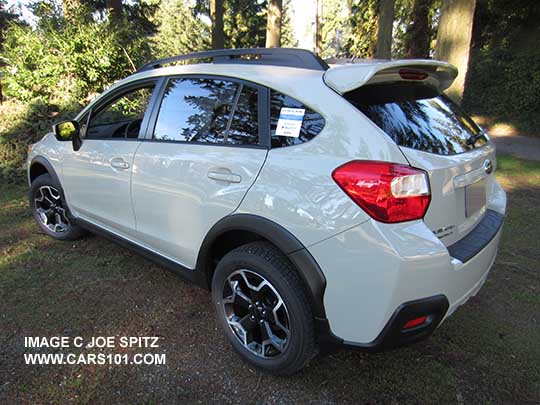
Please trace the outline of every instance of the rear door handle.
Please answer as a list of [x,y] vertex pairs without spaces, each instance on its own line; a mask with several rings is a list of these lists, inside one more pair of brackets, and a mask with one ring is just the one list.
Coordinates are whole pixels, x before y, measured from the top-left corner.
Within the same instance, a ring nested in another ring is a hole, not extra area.
[[111,167],[118,169],[128,169],[130,166],[130,164],[123,159],[119,157],[118,157],[111,159],[110,162]]
[[240,175],[232,173],[219,172],[215,171],[210,171],[207,173],[207,177],[214,180],[227,182],[232,183],[240,183],[242,179]]

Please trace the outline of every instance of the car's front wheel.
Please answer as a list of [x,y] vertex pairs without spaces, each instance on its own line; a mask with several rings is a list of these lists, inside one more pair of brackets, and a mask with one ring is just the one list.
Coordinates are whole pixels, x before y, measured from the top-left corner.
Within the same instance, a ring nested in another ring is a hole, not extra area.
[[52,237],[59,240],[71,240],[76,239],[84,234],[84,230],[73,223],[69,218],[67,206],[62,196],[60,185],[55,182],[49,174],[43,174],[38,177],[32,182],[29,193],[29,203],[33,216],[43,232]]
[[235,249],[224,256],[218,264],[212,282],[212,296],[218,319],[234,349],[249,363],[265,371],[275,374],[291,374],[303,368],[316,353],[313,316],[304,285],[288,259],[274,246],[265,242],[253,242]]

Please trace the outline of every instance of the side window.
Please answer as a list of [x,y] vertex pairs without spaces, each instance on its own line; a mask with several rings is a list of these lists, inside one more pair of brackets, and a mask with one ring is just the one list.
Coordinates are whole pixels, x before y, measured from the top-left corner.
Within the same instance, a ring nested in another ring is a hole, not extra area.
[[[312,110],[293,98],[275,91],[271,90],[271,100],[270,104],[271,114],[270,120],[271,128],[271,142],[272,148],[288,146],[300,144],[308,141],[312,139],[321,132],[325,124],[324,118],[318,113]],[[289,123],[290,135],[282,135],[281,128]],[[280,130],[277,129],[280,125]]]
[[258,92],[255,88],[248,86],[240,85],[238,92],[238,99],[234,109],[234,113],[232,117],[230,129],[227,135],[227,143],[239,145],[255,145],[259,143],[258,126]]
[[149,85],[128,91],[121,95],[91,114],[90,120],[86,129],[86,139],[92,139],[129,138],[137,138],[138,136],[142,121],[153,91],[154,85]]
[[248,145],[258,143],[258,132],[257,89],[227,80],[212,79],[184,78],[170,80],[165,90],[155,128],[153,137],[157,140]]

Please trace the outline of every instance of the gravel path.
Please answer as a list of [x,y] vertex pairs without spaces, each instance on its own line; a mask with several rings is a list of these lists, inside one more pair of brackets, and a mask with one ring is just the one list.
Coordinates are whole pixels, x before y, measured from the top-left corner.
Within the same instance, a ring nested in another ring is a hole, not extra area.
[[490,136],[496,145],[498,152],[506,153],[523,159],[530,160],[540,161],[540,138],[536,137],[529,137],[517,135],[490,133]]

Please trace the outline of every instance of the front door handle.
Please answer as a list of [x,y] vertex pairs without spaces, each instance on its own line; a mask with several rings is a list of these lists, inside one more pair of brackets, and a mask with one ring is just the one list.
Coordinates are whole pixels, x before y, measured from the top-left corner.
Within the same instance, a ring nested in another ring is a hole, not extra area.
[[130,164],[123,159],[119,157],[118,157],[111,159],[110,162],[111,167],[118,169],[128,169],[130,166]]
[[240,175],[232,173],[220,172],[214,171],[210,171],[207,173],[207,177],[214,180],[227,182],[230,183],[240,183],[242,179]]

